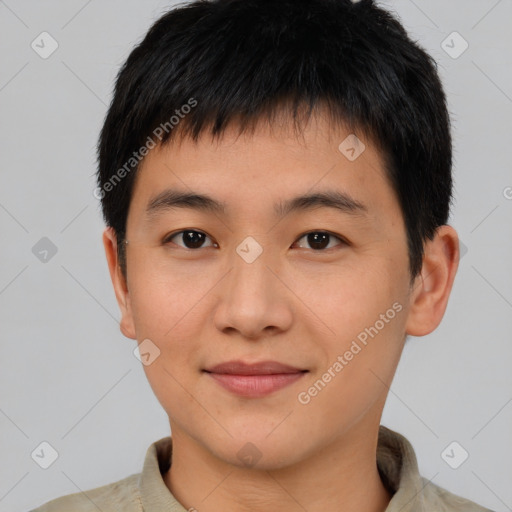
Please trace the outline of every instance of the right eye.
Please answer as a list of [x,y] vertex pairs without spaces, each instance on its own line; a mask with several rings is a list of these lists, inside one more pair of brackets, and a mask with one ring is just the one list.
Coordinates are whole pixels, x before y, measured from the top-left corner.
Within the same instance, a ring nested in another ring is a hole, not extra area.
[[[182,241],[183,245],[176,244],[183,248],[192,250],[202,248],[205,239],[210,237],[203,232],[196,230],[189,229],[183,230],[170,234],[163,240],[164,245],[170,242],[176,238]],[[218,244],[212,243],[211,247],[218,247]]]

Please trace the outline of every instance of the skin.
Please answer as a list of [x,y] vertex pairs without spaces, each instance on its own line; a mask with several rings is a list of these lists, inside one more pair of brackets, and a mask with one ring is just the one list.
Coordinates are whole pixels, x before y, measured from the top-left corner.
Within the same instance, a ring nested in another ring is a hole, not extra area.
[[[144,368],[151,387],[169,417],[173,441],[172,467],[163,477],[168,488],[183,506],[205,512],[220,511],[384,511],[392,498],[380,479],[376,464],[377,435],[385,402],[407,335],[424,336],[435,329],[443,317],[459,261],[458,237],[452,226],[440,226],[434,239],[426,243],[422,272],[410,285],[405,227],[397,198],[384,173],[379,152],[368,139],[363,154],[352,163],[337,148],[350,132],[330,125],[317,111],[298,139],[288,122],[270,127],[261,121],[254,133],[240,134],[231,126],[217,142],[202,134],[197,144],[187,138],[152,150],[145,159],[137,177],[127,220],[127,280],[118,266],[115,234],[110,227],[104,230],[103,241],[114,289],[122,314],[120,328],[124,335],[139,342],[148,338],[160,349],[160,356]],[[234,358],[250,362],[273,360],[308,370],[299,381],[262,398],[245,398],[226,391],[202,369]],[[280,219],[273,214],[274,202],[326,188],[344,191],[368,207],[367,216],[360,217],[325,207],[289,214]],[[149,199],[169,186],[205,193],[227,204],[225,216],[182,208],[169,210],[149,222],[144,212]],[[298,395],[314,385],[365,328],[373,326],[396,302],[403,307],[307,404],[299,403]],[[180,234],[164,245],[166,235],[192,228],[207,235],[202,247],[190,250]],[[254,262],[248,264],[235,250],[247,236],[252,236],[264,250]],[[328,247],[316,251],[303,234],[324,230],[336,235],[327,240]],[[249,442],[256,446],[260,458],[249,468],[236,454]]]

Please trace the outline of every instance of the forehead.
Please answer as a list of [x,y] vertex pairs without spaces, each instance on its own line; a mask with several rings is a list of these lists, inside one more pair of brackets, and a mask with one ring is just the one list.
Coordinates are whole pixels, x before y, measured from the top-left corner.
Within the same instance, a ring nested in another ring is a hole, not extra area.
[[323,199],[337,200],[345,211],[373,216],[386,211],[391,215],[398,207],[394,192],[389,183],[381,154],[371,141],[360,133],[356,134],[343,127],[335,127],[321,115],[313,115],[299,134],[291,122],[260,123],[251,130],[240,133],[238,125],[228,126],[220,137],[213,139],[209,131],[202,132],[196,142],[188,137],[172,139],[165,145],[152,149],[141,164],[135,181],[130,209],[137,212],[137,217],[150,220],[160,211],[165,210],[165,204],[182,200],[185,195],[202,197],[189,199],[199,210],[239,216],[249,214],[281,215],[296,210],[301,198],[325,191]]

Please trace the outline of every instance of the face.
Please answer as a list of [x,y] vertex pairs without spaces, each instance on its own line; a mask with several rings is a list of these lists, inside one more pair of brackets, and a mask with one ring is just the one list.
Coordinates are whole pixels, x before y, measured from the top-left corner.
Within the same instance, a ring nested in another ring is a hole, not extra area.
[[[121,328],[126,336],[145,343],[147,363],[144,368],[152,389],[168,415],[174,439],[188,439],[218,459],[241,466],[244,450],[253,450],[262,468],[274,468],[298,462],[336,442],[356,426],[378,425],[385,397],[401,354],[410,311],[411,295],[406,233],[397,198],[385,175],[380,155],[371,142],[361,137],[365,150],[354,160],[361,147],[338,149],[350,132],[332,128],[321,117],[314,117],[299,139],[288,124],[271,129],[261,123],[254,133],[239,135],[233,127],[218,142],[203,134],[197,144],[188,139],[152,150],[145,159],[135,183],[127,223],[127,288],[116,290],[123,312]],[[227,361],[259,362],[274,361],[299,370],[289,375],[234,377],[204,371]],[[206,195],[217,203],[197,200],[172,202],[165,192]],[[291,202],[299,196],[313,196],[308,200]]]

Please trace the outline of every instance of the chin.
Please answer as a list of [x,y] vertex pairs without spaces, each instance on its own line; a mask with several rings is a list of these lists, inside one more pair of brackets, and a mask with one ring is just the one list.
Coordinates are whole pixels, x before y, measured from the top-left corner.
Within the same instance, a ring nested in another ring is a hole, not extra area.
[[241,469],[270,470],[276,470],[285,468],[297,462],[301,459],[301,452],[298,448],[304,448],[303,442],[296,442],[292,441],[292,436],[286,436],[285,431],[283,436],[276,435],[273,439],[274,433],[267,437],[266,432],[258,437],[247,435],[234,436],[234,439],[230,439],[228,443],[217,450],[213,447],[213,451],[216,456],[222,459],[227,463]]

